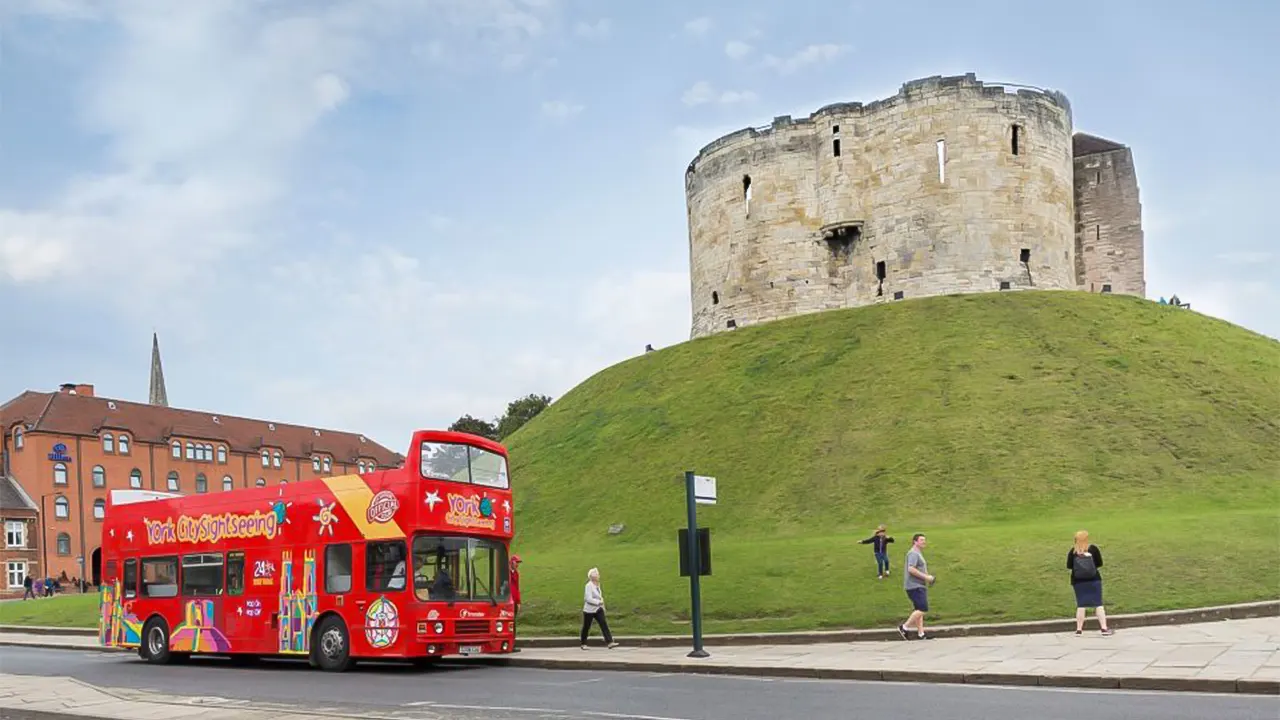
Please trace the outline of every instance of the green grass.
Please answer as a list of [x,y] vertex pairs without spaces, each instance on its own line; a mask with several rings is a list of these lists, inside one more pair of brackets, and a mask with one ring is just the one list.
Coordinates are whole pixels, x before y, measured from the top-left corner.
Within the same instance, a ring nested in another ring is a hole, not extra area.
[[[574,631],[587,567],[600,567],[613,627],[619,634],[688,632],[688,580],[677,576],[676,529],[684,524],[683,470],[718,476],[720,504],[700,507],[700,523],[712,529],[714,575],[703,582],[706,632],[893,626],[909,608],[901,588],[901,564],[912,532],[928,532],[930,569],[940,578],[931,595],[931,623],[982,622],[1070,616],[1074,602],[1063,565],[1073,531],[1086,527],[1103,550],[1106,601],[1111,612],[1135,612],[1277,598],[1280,587],[1280,343],[1221,321],[1135,298],[1068,292],[1032,292],[935,298],[812,315],[743,329],[646,354],[604,370],[572,390],[509,439],[517,501],[517,550],[524,556],[525,634]],[[92,626],[97,605],[75,598],[0,605],[0,622]],[[891,579],[876,581],[870,548],[855,544],[883,521],[894,536]],[[626,525],[620,536],[606,532],[615,523]]]

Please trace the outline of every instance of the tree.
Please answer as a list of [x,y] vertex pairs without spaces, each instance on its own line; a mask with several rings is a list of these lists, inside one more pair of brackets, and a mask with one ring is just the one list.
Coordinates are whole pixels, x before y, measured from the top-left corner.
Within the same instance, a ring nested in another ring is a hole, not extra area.
[[523,425],[548,407],[551,402],[551,397],[543,395],[531,394],[509,403],[505,414],[497,422],[497,439],[503,440],[515,433]]
[[447,428],[451,431],[469,433],[495,440],[499,439],[496,424],[482,419],[474,418],[468,414],[461,417]]

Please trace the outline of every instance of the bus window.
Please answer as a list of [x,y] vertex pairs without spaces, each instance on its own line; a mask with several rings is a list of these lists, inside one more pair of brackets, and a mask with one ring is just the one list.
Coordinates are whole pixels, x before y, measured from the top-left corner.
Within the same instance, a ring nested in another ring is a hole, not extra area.
[[177,578],[178,562],[176,556],[156,558],[146,558],[141,561],[141,588],[143,596],[164,598],[178,596]]
[[222,554],[197,554],[187,555],[182,558],[182,595],[190,597],[217,596],[222,594],[224,565]]
[[137,559],[129,559],[124,562],[124,568],[122,582],[122,589],[123,597],[127,599],[135,598],[137,594]]
[[324,589],[327,594],[341,594],[349,592],[352,586],[352,550],[350,544],[330,545],[325,548]]
[[[459,577],[466,551],[467,539],[462,537],[443,537],[417,536],[413,542],[414,580],[415,597],[422,601],[432,600],[447,601],[466,598],[466,577]],[[462,598],[458,595],[461,580]]]
[[388,592],[401,591],[406,588],[407,564],[406,547],[404,541],[397,541],[370,542],[366,544],[366,590],[373,592]]
[[229,552],[227,556],[226,573],[226,582],[227,594],[231,596],[238,596],[243,594],[244,590],[244,575],[245,559],[243,551]]

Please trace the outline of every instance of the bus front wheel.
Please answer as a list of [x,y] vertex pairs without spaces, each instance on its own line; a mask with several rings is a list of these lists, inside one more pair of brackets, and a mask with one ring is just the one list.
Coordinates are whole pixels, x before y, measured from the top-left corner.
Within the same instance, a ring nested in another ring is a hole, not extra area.
[[323,620],[317,628],[315,637],[316,641],[313,651],[316,664],[323,670],[333,672],[343,672],[351,668],[353,662],[351,657],[348,632],[344,622],[339,617],[331,615]]
[[171,658],[169,643],[169,632],[166,622],[161,618],[156,617],[150,619],[144,627],[140,653],[143,659],[154,664],[166,664],[170,662]]

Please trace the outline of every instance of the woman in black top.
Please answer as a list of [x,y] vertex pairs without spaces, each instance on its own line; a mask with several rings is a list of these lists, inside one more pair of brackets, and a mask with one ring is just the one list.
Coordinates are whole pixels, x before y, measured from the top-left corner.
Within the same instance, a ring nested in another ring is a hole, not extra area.
[[1093,607],[1103,635],[1111,635],[1112,631],[1108,629],[1102,594],[1102,579],[1098,569],[1102,566],[1103,561],[1101,553],[1097,546],[1089,543],[1088,532],[1082,529],[1074,535],[1074,544],[1067,556],[1067,568],[1071,573],[1071,581],[1076,599],[1076,635],[1082,635],[1087,609]]
[[887,553],[887,544],[895,542],[892,536],[887,536],[886,526],[882,524],[871,537],[860,541],[860,544],[873,544],[873,550],[875,558],[877,562],[878,579],[882,579],[885,576],[889,575],[889,561]]

